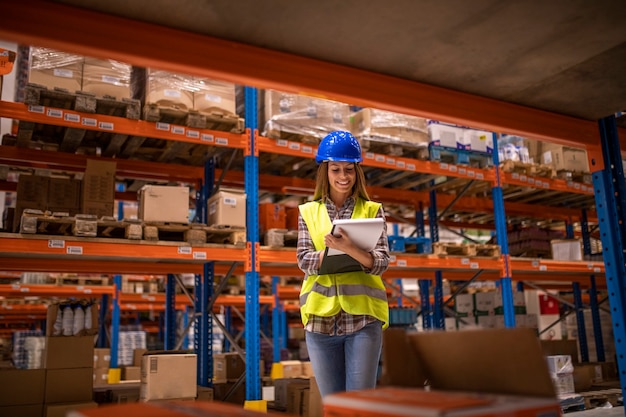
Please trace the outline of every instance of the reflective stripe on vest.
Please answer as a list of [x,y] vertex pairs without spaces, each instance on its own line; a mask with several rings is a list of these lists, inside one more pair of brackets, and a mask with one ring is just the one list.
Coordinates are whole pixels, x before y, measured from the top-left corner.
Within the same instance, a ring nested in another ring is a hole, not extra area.
[[[305,278],[300,294],[301,316],[305,326],[312,315],[327,317],[337,314],[342,310],[348,313],[356,315],[371,315],[384,323],[383,328],[388,326],[389,316],[386,290],[381,278],[361,271],[346,273],[326,275],[311,275]],[[331,231],[332,225],[325,204],[318,201],[302,204],[300,208],[300,212],[307,226],[316,251],[325,249],[324,236]],[[352,215],[353,218],[372,218],[376,216],[381,206],[379,203],[358,199]]]

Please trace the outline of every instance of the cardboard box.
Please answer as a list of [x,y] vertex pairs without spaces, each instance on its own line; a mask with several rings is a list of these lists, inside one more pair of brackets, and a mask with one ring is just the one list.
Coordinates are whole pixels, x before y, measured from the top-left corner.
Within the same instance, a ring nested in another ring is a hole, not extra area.
[[393,112],[369,108],[364,108],[350,116],[352,133],[362,139],[366,139],[384,143],[408,145],[414,147],[427,146],[429,142],[427,126],[427,119]]
[[83,177],[82,198],[83,206],[86,203],[113,203],[115,194],[115,183],[116,163],[111,161],[88,159],[86,165],[86,169]]
[[274,381],[275,388],[274,397],[274,405],[277,410],[281,410],[283,411],[287,410],[289,399],[289,390],[293,390],[297,388],[310,388],[310,383],[309,379],[299,378],[280,378],[275,380]]
[[586,151],[583,149],[573,148],[555,144],[544,142],[541,145],[541,154],[542,158],[541,163],[551,166],[558,171],[586,172],[590,172],[588,159]]
[[213,401],[214,399],[214,395],[213,388],[209,387],[199,386],[197,386],[197,395],[196,400],[199,401]]
[[298,230],[299,207],[287,207],[286,210],[286,228],[289,230]]
[[[0,397],[0,406],[19,406],[33,404],[40,404],[44,402],[45,382],[45,370],[41,369],[26,370],[16,369],[0,369]],[[0,414],[4,416],[10,414]]]
[[429,120],[427,127],[431,145],[438,146],[446,148],[464,150],[471,150],[470,143],[466,142],[470,138],[465,136],[464,129],[460,127],[431,120]]
[[318,386],[314,377],[310,378],[310,389],[309,396],[308,413],[308,417],[323,417],[323,405],[321,395]]
[[29,74],[29,82],[41,85],[51,89],[58,88],[65,89],[71,93],[81,90],[82,82],[82,77],[83,57],[81,56],[67,53],[48,48],[38,47],[33,47],[31,50]]
[[80,197],[82,181],[73,179],[59,178],[49,178],[47,197],[46,198],[48,210],[55,212],[58,211],[68,211],[70,215],[75,215],[80,209],[81,198]]
[[550,241],[551,245],[552,259],[556,260],[575,261],[583,261],[583,254],[582,239],[556,239]]
[[83,368],[90,368],[90,382],[92,379],[92,374],[94,355],[94,337],[89,335],[87,336],[50,336],[46,337],[46,345],[44,353],[43,364],[44,368],[49,370],[56,369]]
[[145,401],[171,399],[181,399],[196,398],[197,392],[197,383],[196,379],[197,371],[197,356],[193,354],[166,353],[159,354],[145,354],[142,358],[141,374],[140,397],[140,401]]
[[16,232],[19,231],[22,214],[25,209],[32,209],[45,211],[47,208],[47,199],[49,182],[50,178],[36,175],[20,175],[18,180],[16,206],[13,218],[12,230]]
[[94,359],[93,368],[108,368],[110,364],[111,355],[110,348],[94,348]]
[[231,353],[213,354],[213,367],[214,373],[213,378],[217,381],[224,381],[238,379],[245,371],[245,363],[238,353],[232,352]]
[[[242,409],[241,405],[228,404],[216,401],[212,402],[203,401],[195,402],[192,401],[180,402],[166,402],[136,403],[128,404],[110,405],[93,409],[85,409],[74,411],[70,417],[109,417],[113,416],[152,417],[196,417],[200,416],[207,417],[260,417],[259,411],[254,411]],[[268,412],[266,415],[273,416],[284,416],[284,414]]]
[[464,139],[464,143],[469,143],[470,148],[472,152],[477,152],[489,154],[493,154],[493,134],[492,132],[468,128],[463,129]]
[[216,226],[246,227],[246,193],[222,190],[209,198],[207,203],[208,209],[208,226]]
[[77,410],[93,408],[97,408],[98,404],[96,402],[91,401],[87,402],[81,402],[61,404],[45,405],[45,417],[66,417],[69,412]]
[[44,411],[43,408],[44,406],[42,402],[38,404],[21,405],[5,406],[0,406],[0,416],[8,416],[31,417],[41,417]]
[[193,109],[202,113],[232,115],[236,115],[236,102],[235,85],[232,83],[204,78],[195,78],[194,81],[197,89],[193,94]]
[[108,379],[109,367],[104,368],[98,367],[100,368],[94,368],[93,371],[93,386],[95,387],[99,387],[108,385]]
[[383,365],[381,384],[408,387],[423,387],[427,380],[432,390],[477,392],[547,398],[555,399],[555,394],[548,368],[535,331],[528,329],[508,328],[506,329],[485,329],[448,332],[410,333],[400,329],[389,329],[384,332]]
[[179,223],[189,224],[189,187],[175,186],[144,185],[139,192],[139,206],[138,217],[145,221],[149,221]]
[[130,80],[131,74],[131,65],[113,60],[104,60],[92,58],[86,58],[83,67],[82,91],[94,94],[98,97],[109,96],[114,97],[118,100],[125,98],[131,98]]
[[286,361],[281,361],[280,363],[282,367],[283,371],[283,378],[298,378],[302,377],[303,372],[302,371],[302,365],[301,361],[297,360],[288,360]]
[[56,369],[46,369],[45,397],[44,401],[46,404],[57,403],[80,402],[88,402],[92,400],[93,394],[93,367],[86,368]]
[[541,397],[530,397],[510,395],[501,395],[473,392],[452,392],[437,390],[426,391],[422,389],[394,387],[383,387],[385,388],[346,392],[327,396],[324,400],[324,417],[382,417],[405,416],[450,417],[456,416],[473,417],[493,417],[497,416],[520,417],[540,416],[549,417],[557,417],[561,415],[560,406],[556,399]]
[[149,351],[146,349],[140,348],[136,348],[138,349],[134,349],[133,354],[133,363],[132,361],[133,366],[141,367],[143,355]]
[[259,204],[259,231],[264,232],[270,229],[286,229],[286,211],[284,205],[272,203]]
[[141,367],[139,366],[123,366],[122,369],[122,374],[121,379],[125,381],[130,381],[134,380],[138,381],[141,380]]
[[189,75],[180,74],[159,70],[149,69],[147,73],[146,86],[146,104],[155,104],[162,107],[178,108],[184,110],[193,110],[194,92],[196,90],[194,78]]

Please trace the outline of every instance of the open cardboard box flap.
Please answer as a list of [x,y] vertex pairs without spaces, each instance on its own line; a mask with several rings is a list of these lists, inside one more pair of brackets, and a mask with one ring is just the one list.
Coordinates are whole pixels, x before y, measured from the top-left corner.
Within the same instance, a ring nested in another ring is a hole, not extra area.
[[422,333],[410,332],[400,329],[389,329],[384,332],[383,365],[382,385],[417,387],[428,385],[434,390],[465,391],[556,398],[555,392],[540,344],[534,329],[520,328],[518,329],[481,329],[452,332],[437,331]]

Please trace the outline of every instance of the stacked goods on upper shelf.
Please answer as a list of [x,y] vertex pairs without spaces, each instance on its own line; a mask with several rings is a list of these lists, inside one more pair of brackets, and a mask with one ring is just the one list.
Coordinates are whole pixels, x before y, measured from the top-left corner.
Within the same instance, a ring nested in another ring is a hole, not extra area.
[[[145,120],[158,121],[163,118],[179,117],[188,126],[198,128],[204,128],[239,132],[243,131],[243,120],[237,117],[236,110],[236,95],[235,84],[227,82],[148,68],[146,78],[146,107],[144,111]],[[181,113],[178,117],[176,112]]]
[[538,141],[513,135],[503,135],[499,141],[499,157],[503,170],[509,172],[518,172],[528,175],[552,178],[561,178],[567,180],[573,180],[578,182],[591,183],[590,170],[586,150]]
[[29,82],[41,85],[50,89],[62,88],[72,93],[79,91],[91,93],[99,97],[109,96],[121,99],[131,97],[130,83],[131,75],[131,65],[113,60],[99,59],[71,54],[49,48],[37,47],[32,47],[30,51],[30,61]]
[[364,108],[352,114],[351,119],[351,131],[361,142],[363,149],[390,155],[411,157],[423,160],[428,159],[428,151],[429,137],[427,127],[427,120],[423,118],[370,108]]

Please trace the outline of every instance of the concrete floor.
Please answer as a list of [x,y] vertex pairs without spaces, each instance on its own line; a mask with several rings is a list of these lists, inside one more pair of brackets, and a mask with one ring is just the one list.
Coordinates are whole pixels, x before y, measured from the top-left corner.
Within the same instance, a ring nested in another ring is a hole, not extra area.
[[624,406],[618,406],[611,408],[597,408],[589,410],[571,412],[566,414],[566,416],[573,417],[622,417],[626,416],[626,412]]

